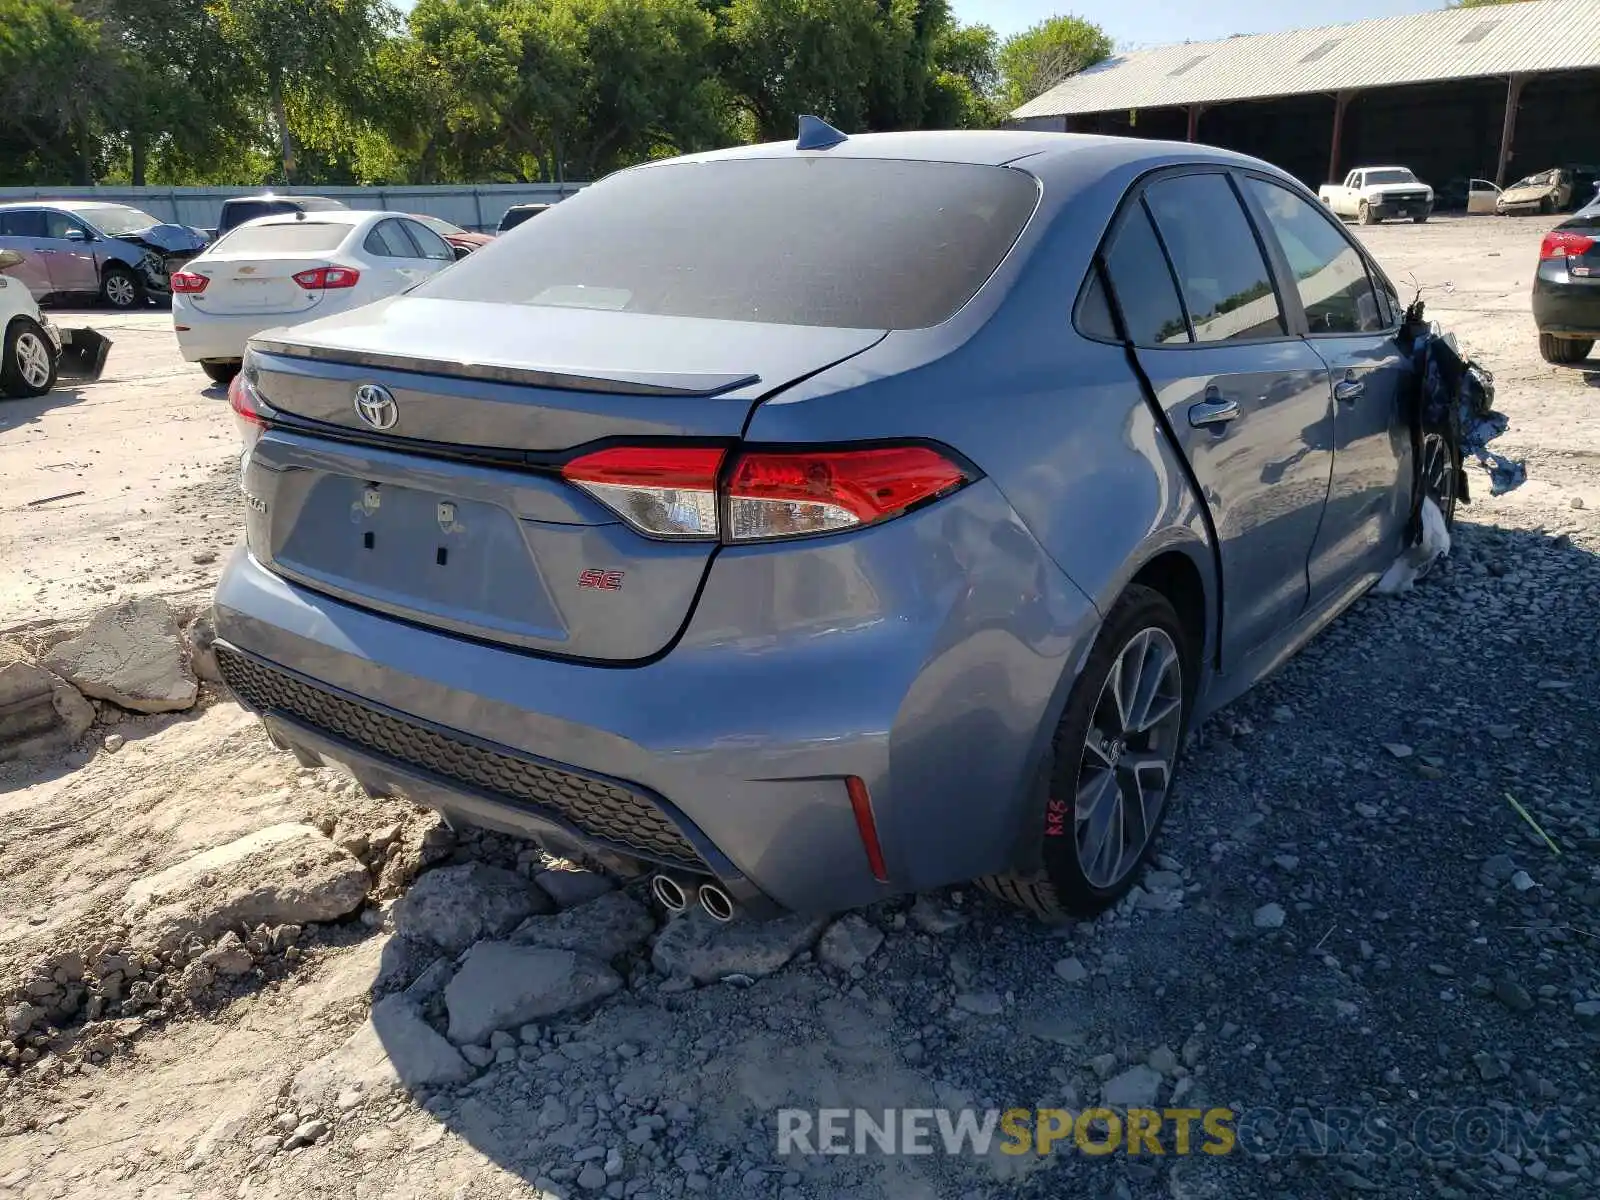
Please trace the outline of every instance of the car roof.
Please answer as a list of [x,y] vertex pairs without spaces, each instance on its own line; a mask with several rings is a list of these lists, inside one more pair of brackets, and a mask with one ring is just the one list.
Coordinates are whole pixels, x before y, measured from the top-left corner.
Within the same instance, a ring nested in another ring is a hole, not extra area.
[[1368,171],[1373,170],[1398,170],[1411,172],[1411,168],[1401,164],[1375,164],[1352,168],[1352,170]]
[[110,208],[124,208],[143,212],[135,206],[114,200],[60,200],[40,199],[38,200],[5,202],[0,204],[0,210],[19,209],[53,209],[71,212]]
[[1204,144],[1086,134],[1007,130],[947,130],[857,134],[826,149],[800,151],[792,141],[740,146],[647,163],[631,169],[646,170],[671,164],[796,156],[910,160],[1001,166],[1027,160],[1028,169],[1069,167],[1076,162],[1102,170],[1154,160],[1204,162],[1282,172],[1259,159]]

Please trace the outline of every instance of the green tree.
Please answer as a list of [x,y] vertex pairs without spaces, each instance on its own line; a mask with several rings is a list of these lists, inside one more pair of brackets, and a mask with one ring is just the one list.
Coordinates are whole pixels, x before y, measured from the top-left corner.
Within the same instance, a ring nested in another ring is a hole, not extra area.
[[929,96],[927,124],[936,128],[985,128],[996,124],[1002,115],[995,100],[1000,78],[996,60],[998,41],[995,31],[987,25],[962,25],[951,22],[937,34],[933,46],[934,75]]
[[999,101],[1008,113],[1047,91],[1068,77],[1107,58],[1114,48],[1111,39],[1097,26],[1081,18],[1069,15],[1053,17],[1006,39],[999,48],[997,62],[1001,77]]
[[97,174],[100,152],[98,137],[101,116],[113,103],[99,27],[75,14],[61,0],[0,0],[0,183],[54,182],[70,178],[80,183],[91,183]]
[[213,0],[222,35],[238,57],[240,87],[269,115],[285,182],[294,180],[297,163],[296,134],[302,131],[322,141],[343,129],[342,112],[363,108],[372,60],[397,17],[387,0]]
[[239,57],[223,37],[217,14],[205,0],[74,0],[75,12],[99,26],[104,68],[114,102],[103,115],[106,135],[125,144],[132,184],[146,184],[154,155],[157,175],[186,178],[205,174],[222,162],[236,161],[255,136],[255,126],[238,87]]

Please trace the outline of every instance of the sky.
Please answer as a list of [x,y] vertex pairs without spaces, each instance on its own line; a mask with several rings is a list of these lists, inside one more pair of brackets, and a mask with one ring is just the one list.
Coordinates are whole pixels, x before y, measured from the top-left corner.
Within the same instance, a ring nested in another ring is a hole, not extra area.
[[1133,0],[1079,0],[1065,5],[1058,0],[954,0],[954,9],[962,22],[990,24],[1003,37],[1056,14],[1071,13],[1101,26],[1120,48],[1220,39],[1236,33],[1273,32],[1444,8],[1443,0],[1341,0],[1338,4],[1315,8],[1290,4],[1280,0]]

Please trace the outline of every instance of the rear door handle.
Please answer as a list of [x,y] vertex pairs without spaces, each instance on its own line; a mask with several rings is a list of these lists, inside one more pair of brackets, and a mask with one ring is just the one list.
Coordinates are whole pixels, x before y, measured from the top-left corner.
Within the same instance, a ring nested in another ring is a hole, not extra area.
[[1334,397],[1341,402],[1352,403],[1363,395],[1365,390],[1364,382],[1354,379],[1346,379],[1335,383],[1333,391]]
[[1236,419],[1239,414],[1239,404],[1232,400],[1210,399],[1191,405],[1188,411],[1189,424],[1195,428],[1220,426]]

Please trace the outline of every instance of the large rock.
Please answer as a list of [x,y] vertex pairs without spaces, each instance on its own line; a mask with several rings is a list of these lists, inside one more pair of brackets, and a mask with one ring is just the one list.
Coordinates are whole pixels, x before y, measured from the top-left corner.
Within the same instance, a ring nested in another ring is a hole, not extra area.
[[672,921],[655,942],[651,958],[657,970],[669,976],[685,976],[699,983],[709,983],[737,974],[758,978],[774,973],[814,943],[825,921],[796,915],[763,922],[743,920],[720,924],[701,912],[692,911]]
[[0,646],[0,761],[57,753],[71,746],[87,731],[94,719],[94,708],[73,686],[55,674],[25,660],[7,647]]
[[614,883],[604,874],[579,868],[559,868],[540,872],[534,876],[534,881],[559,907],[564,909],[583,904],[612,890]]
[[531,917],[516,928],[509,937],[514,942],[582,953],[599,960],[608,961],[641,945],[656,930],[655,919],[645,907],[624,892],[611,891],[577,907],[567,909],[556,915]]
[[882,946],[884,935],[878,928],[857,914],[850,914],[835,922],[822,937],[818,945],[818,957],[823,964],[845,973],[863,964]]
[[42,665],[76,685],[86,695],[105,700],[131,710],[150,713],[184,710],[194,705],[198,685],[188,669],[175,614],[164,599],[148,598],[124,601],[98,612],[82,634],[52,647]]
[[126,894],[127,916],[142,937],[164,947],[172,947],[194,933],[207,942],[232,929],[332,921],[355,911],[364,901],[371,881],[363,865],[309,825],[286,823],[264,828],[235,841],[207,851],[132,884]]
[[369,1019],[333,1052],[303,1068],[294,1079],[290,1093],[297,1104],[313,1107],[342,1092],[357,1092],[370,1095],[398,1087],[415,1090],[462,1082],[476,1073],[453,1046],[430,1027],[410,1001],[399,994],[380,999],[373,1007]]
[[445,989],[449,1039],[456,1044],[483,1043],[491,1033],[553,1016],[598,1001],[622,988],[622,979],[606,965],[574,952],[500,942],[480,942],[468,952],[459,971]]
[[428,942],[454,955],[481,939],[501,937],[530,915],[549,913],[553,907],[547,895],[529,881],[512,872],[477,862],[433,871],[423,875],[394,907],[392,914],[396,933],[409,939]]

